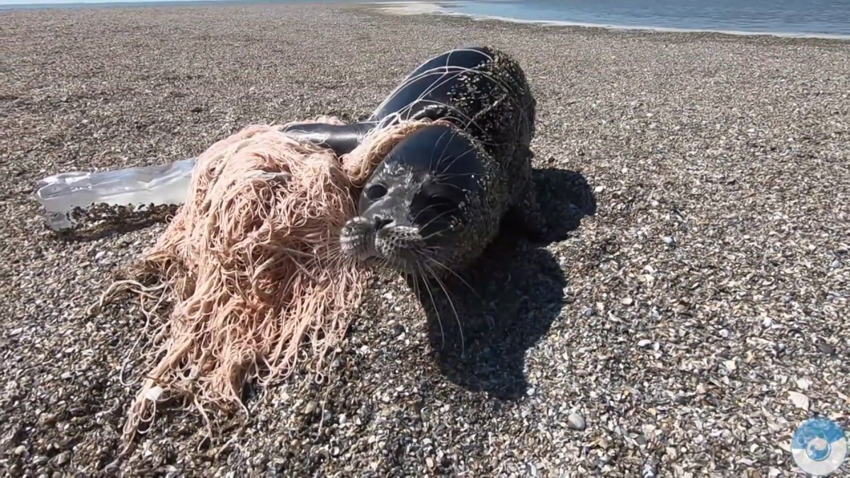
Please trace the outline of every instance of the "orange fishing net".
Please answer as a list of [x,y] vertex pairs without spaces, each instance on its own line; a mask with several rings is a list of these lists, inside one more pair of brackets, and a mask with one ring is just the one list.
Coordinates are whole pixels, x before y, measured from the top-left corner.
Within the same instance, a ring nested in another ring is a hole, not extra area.
[[[197,159],[187,200],[159,240],[134,268],[136,279],[153,277],[156,284],[145,286],[134,279],[115,283],[107,295],[124,287],[139,293],[150,320],[163,301],[173,304],[169,316],[154,327],[148,352],[153,365],[130,409],[124,431],[130,441],[142,423],[151,420],[163,392],[176,392],[198,408],[209,426],[206,410],[209,405],[229,410],[245,408],[240,399],[244,381],[256,377],[262,385],[272,379],[287,377],[294,369],[306,342],[311,346],[314,365],[321,366],[323,358],[342,338],[348,326],[350,312],[358,305],[365,290],[367,271],[340,254],[338,236],[345,221],[355,213],[355,196],[376,167],[396,143],[416,129],[428,125],[428,121],[405,123],[374,132],[356,151],[338,158],[330,150],[293,140],[281,132],[284,126],[252,126],[213,145]],[[341,123],[333,118],[320,118],[316,121]]]

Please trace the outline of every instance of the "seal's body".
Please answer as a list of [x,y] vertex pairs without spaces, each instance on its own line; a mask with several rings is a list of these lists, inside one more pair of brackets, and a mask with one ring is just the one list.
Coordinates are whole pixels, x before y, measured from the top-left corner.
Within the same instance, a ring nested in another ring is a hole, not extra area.
[[[491,153],[495,153],[495,148],[521,146],[527,148],[534,133],[535,101],[529,89],[523,72],[517,63],[503,53],[490,47],[473,47],[451,50],[428,60],[411,72],[364,121],[343,125],[319,123],[298,123],[290,125],[284,130],[288,135],[330,147],[338,156],[354,150],[374,128],[392,125],[404,120],[445,119],[465,130],[482,143]],[[518,126],[522,131],[511,131]]]
[[[380,106],[374,116],[378,123],[385,124],[401,120],[431,118],[435,123],[418,130],[398,143],[375,171],[363,190],[358,207],[358,216],[348,221],[341,234],[342,252],[362,260],[382,262],[401,272],[428,275],[442,275],[459,269],[478,257],[498,232],[502,220],[510,211],[529,232],[540,232],[544,226],[531,182],[531,140],[534,134],[535,102],[520,66],[507,55],[489,48],[450,51],[423,64]],[[425,88],[417,82],[430,77],[423,94],[415,97],[413,92]],[[440,66],[454,60],[465,65],[459,68]],[[432,94],[442,97],[441,103],[432,103]]]

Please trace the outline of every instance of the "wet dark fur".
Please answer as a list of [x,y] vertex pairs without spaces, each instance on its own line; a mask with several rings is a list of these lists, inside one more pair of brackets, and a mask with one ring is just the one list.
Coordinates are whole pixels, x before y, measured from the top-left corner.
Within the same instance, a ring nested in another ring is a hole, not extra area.
[[431,125],[412,134],[397,145],[371,177],[360,198],[359,215],[348,222],[341,233],[342,252],[366,261],[379,261],[401,272],[443,275],[464,266],[479,256],[497,233],[504,217],[509,213],[518,220],[517,225],[533,233],[541,232],[544,226],[531,181],[531,141],[533,137],[536,104],[523,72],[517,63],[506,54],[490,48],[473,50],[480,60],[474,67],[444,72],[440,84],[446,102],[436,107],[440,109],[438,117],[450,120],[453,126]]

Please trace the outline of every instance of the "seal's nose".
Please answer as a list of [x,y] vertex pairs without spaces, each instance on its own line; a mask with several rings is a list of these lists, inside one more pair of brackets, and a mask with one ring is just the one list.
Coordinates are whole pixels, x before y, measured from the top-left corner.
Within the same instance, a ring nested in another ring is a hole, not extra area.
[[374,231],[378,231],[382,229],[393,222],[393,220],[391,219],[379,216],[375,216],[374,219]]

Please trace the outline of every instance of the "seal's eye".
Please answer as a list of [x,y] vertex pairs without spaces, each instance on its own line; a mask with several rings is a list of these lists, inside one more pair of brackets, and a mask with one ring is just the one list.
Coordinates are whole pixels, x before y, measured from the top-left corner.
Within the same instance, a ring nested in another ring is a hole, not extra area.
[[381,184],[372,184],[365,190],[366,196],[369,200],[374,201],[379,199],[385,196],[387,192],[387,188]]

